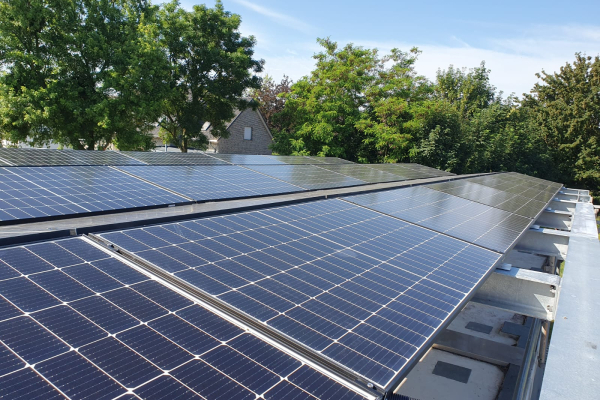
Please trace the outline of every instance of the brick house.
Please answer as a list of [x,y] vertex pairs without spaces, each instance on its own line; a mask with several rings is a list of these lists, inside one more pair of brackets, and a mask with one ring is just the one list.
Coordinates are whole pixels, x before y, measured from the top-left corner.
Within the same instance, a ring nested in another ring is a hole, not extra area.
[[[220,153],[225,154],[257,154],[270,155],[271,151],[269,147],[273,140],[271,133],[264,119],[258,110],[253,110],[249,108],[241,112],[235,109],[235,116],[226,126],[230,134],[228,138],[216,138],[212,136],[210,123],[206,122],[201,131],[206,135],[209,141],[209,145],[206,152]],[[152,132],[154,142],[157,150],[161,150],[166,147],[158,135],[159,129],[157,126]],[[168,151],[178,151],[176,148]]]
[[264,119],[258,110],[253,110],[249,108],[241,112],[236,109],[236,116],[227,124],[227,129],[230,134],[228,138],[216,138],[211,135],[211,126],[207,123],[203,128],[203,133],[209,138],[209,148],[205,151],[226,154],[263,154],[270,155],[271,153],[269,146],[272,142],[273,138],[269,129]]

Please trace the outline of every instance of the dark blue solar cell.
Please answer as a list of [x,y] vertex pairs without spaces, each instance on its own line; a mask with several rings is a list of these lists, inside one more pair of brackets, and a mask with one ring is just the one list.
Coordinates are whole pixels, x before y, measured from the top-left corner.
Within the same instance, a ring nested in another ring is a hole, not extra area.
[[200,272],[205,275],[210,277],[227,286],[231,288],[237,288],[245,285],[249,283],[247,280],[243,279],[236,275],[227,271],[224,269],[220,268],[213,264],[210,264],[196,268],[196,271]]
[[327,356],[339,362],[375,382],[382,382],[387,383],[394,375],[394,371],[342,345],[335,343],[322,352]]
[[169,272],[175,272],[184,270],[189,268],[187,265],[173,258],[166,255],[158,250],[147,250],[136,253],[138,256]]
[[30,364],[33,364],[70,350],[68,346],[58,339],[48,331],[29,317],[18,317],[0,323],[0,340]]
[[304,325],[332,339],[337,339],[348,332],[345,329],[301,307],[297,307],[286,312],[287,316]]
[[394,323],[390,321],[379,316],[375,315],[366,320],[365,323],[402,340],[407,343],[414,345],[414,346],[419,347],[426,341],[426,337],[423,336],[400,325]]
[[229,258],[234,257],[241,254],[242,252],[228,246],[222,244],[212,239],[204,239],[197,242],[197,244],[207,248],[223,256],[223,258]]
[[[248,268],[236,261],[239,259],[237,258],[234,260],[229,259],[217,262],[214,264],[222,269],[229,272],[234,274],[239,277],[249,281],[255,281],[261,279],[266,276],[257,272],[253,269]],[[216,278],[214,275],[209,274],[209,276]]]
[[219,296],[220,299],[256,318],[261,321],[266,321],[280,314],[271,308],[250,298],[239,292],[232,291]]
[[[178,261],[188,267],[192,268],[206,264],[207,264],[207,261],[195,255],[176,246],[171,246],[169,247],[161,248],[160,252]],[[143,253],[139,253],[140,256],[143,256]]]
[[114,243],[119,247],[131,252],[141,251],[150,249],[150,247],[128,236],[121,232],[114,232],[112,233],[102,234],[102,237]]
[[358,335],[350,333],[337,341],[341,344],[373,360],[375,360],[379,363],[395,371],[399,370],[406,362],[405,358],[393,352]]
[[26,368],[11,374],[0,377],[0,398],[4,398],[14,400],[58,400],[67,399],[54,388],[39,375],[30,368]]
[[282,399],[305,400],[315,400],[315,397],[300,389],[287,381],[283,381],[277,385],[266,393],[264,396],[265,400],[278,400]]
[[[287,272],[297,277],[304,273],[300,271],[303,271],[315,276],[331,284],[339,284],[345,281],[346,279],[332,272],[319,267],[311,263],[312,264],[306,264],[301,266],[296,269],[292,269]],[[314,283],[315,286],[326,288],[324,287],[328,284],[320,282],[322,283]],[[352,274],[349,276],[353,276]]]
[[118,334],[117,338],[150,361],[164,370],[171,370],[193,358],[194,356],[147,326],[143,325]]
[[172,371],[171,375],[207,399],[224,400],[234,399],[247,400],[254,400],[256,395],[200,360],[194,360]]
[[23,313],[8,301],[1,297],[0,298],[0,321],[6,320],[6,319],[21,315]]
[[60,304],[60,301],[27,279],[23,277],[2,281],[0,281],[0,293],[10,301],[22,310],[26,312],[31,312],[56,305]]
[[228,344],[234,349],[255,361],[259,364],[273,372],[281,376],[286,376],[298,368],[301,364],[299,361],[257,338],[249,334],[244,334],[232,340]]
[[[280,272],[280,269],[275,268],[260,261],[254,258],[253,255],[261,253],[252,253],[249,255],[241,255],[230,260],[234,261],[262,275],[266,276],[273,275]],[[224,262],[231,261],[229,260],[225,260]]]
[[16,248],[12,248],[0,250],[0,259],[23,274],[25,275],[38,272],[54,269],[54,266],[43,260],[24,248],[18,247]]
[[303,304],[302,307],[322,317],[327,320],[332,322],[346,329],[350,329],[358,324],[359,320],[356,319],[347,314],[346,314],[319,301],[313,299]]
[[341,287],[337,287],[328,292],[347,301],[368,311],[375,312],[381,308],[381,304],[376,303],[360,295],[353,291],[348,290]]
[[172,244],[178,244],[188,242],[187,238],[164,228],[160,226],[154,226],[152,227],[143,228],[144,231],[149,233],[159,238]]
[[59,268],[82,263],[85,261],[77,256],[54,243],[43,243],[41,244],[32,245],[27,247],[30,251],[36,254],[48,262]]
[[93,262],[92,265],[114,278],[123,283],[130,285],[150,279],[148,277],[128,266],[118,260],[113,258]]
[[166,399],[173,400],[191,400],[193,399],[202,400],[202,398],[173,378],[169,376],[162,376],[146,384],[135,390],[135,393],[144,400],[162,400]]
[[219,341],[174,315],[171,314],[150,322],[148,325],[185,349],[194,354],[199,355],[219,345]]
[[[328,290],[332,288],[335,285],[329,281],[328,281],[310,273],[301,268],[293,268],[285,272],[296,279],[309,284],[317,288],[321,291]],[[280,282],[285,283],[281,279]],[[313,265],[313,270],[316,269]],[[306,290],[302,292],[307,293]]]
[[335,400],[339,399],[350,400],[359,400],[364,399],[363,397],[341,385],[329,378],[306,365],[304,365],[290,376],[288,380],[321,400]]
[[201,273],[196,270],[187,270],[176,273],[175,275],[180,278],[184,280],[194,286],[210,294],[214,295],[218,295],[231,290],[231,288]]
[[270,308],[272,308],[280,312],[285,312],[285,311],[294,307],[294,304],[279,296],[258,286],[254,285],[249,285],[240,289],[239,291],[259,302],[263,304],[268,304]]
[[280,378],[276,375],[258,364],[227,346],[220,346],[201,356],[205,362],[256,393],[262,393],[279,382]]
[[279,263],[284,262],[293,266],[301,265],[307,261],[313,260],[315,257],[309,257],[304,260],[297,257],[279,248],[280,246],[276,247],[271,247],[260,251],[266,254],[277,259]]
[[199,306],[196,305],[179,311],[176,314],[193,325],[222,341],[226,341],[244,332],[243,330],[218,316]]
[[[365,286],[367,285],[374,288],[375,284],[359,276],[354,278],[350,281],[346,282],[338,287],[353,293],[358,294],[362,297],[367,299],[382,306],[386,304],[399,294],[396,293],[392,293],[388,290],[382,289],[384,291],[385,295],[378,292]],[[359,284],[354,281],[358,279]],[[376,287],[375,289],[380,289]]]
[[43,310],[30,315],[36,320],[73,347],[77,348],[93,341],[101,339],[107,336],[107,333],[91,322],[67,306],[59,306]]
[[0,262],[0,280],[3,280],[11,278],[20,276],[20,273],[5,263],[1,261]]
[[168,313],[168,311],[140,294],[129,288],[123,288],[105,293],[103,296],[104,297],[119,307],[143,322],[157,318]]
[[122,287],[122,284],[105,273],[88,264],[81,264],[75,266],[64,268],[62,271],[94,291],[99,293]]
[[133,230],[128,230],[125,234],[130,237],[152,248],[158,248],[168,246],[170,242],[163,240],[156,236],[141,229],[135,229]]
[[0,342],[0,376],[4,375],[17,370],[24,367],[25,363],[22,361],[13,353],[5,346]]
[[268,244],[260,240],[261,238],[256,235],[252,232],[244,232],[246,233],[239,232],[229,235],[227,237],[235,240],[239,243],[242,243],[250,247],[250,251],[259,250],[270,246]]
[[267,324],[277,329],[300,342],[318,351],[322,350],[333,342],[332,340],[314,330],[307,327],[284,315],[282,315],[270,321]]
[[80,239],[69,239],[65,240],[57,241],[56,244],[68,250],[79,257],[87,261],[94,261],[110,257],[108,254],[96,248],[92,245]]
[[115,306],[103,298],[98,296],[94,296],[70,303],[69,305],[95,323],[112,334],[140,324],[140,322]]
[[273,276],[270,278],[304,294],[310,297],[314,297],[323,292],[323,290],[316,287],[306,282],[291,275],[287,273],[281,273]]
[[359,320],[363,320],[367,318],[372,315],[372,313],[349,302],[341,298],[334,296],[329,293],[324,293],[315,299],[334,308]]
[[[241,253],[246,253],[251,252],[257,250],[251,246],[247,244],[234,239],[229,236],[220,236],[213,239],[216,243],[217,242],[222,245],[235,250]],[[218,251],[217,249],[214,250]]]
[[66,274],[59,270],[54,270],[46,272],[32,275],[29,278],[55,296],[65,302],[76,300],[85,297],[93,295],[93,292]]
[[170,311],[175,311],[193,304],[193,302],[172,290],[157,282],[152,280],[150,280],[131,286],[131,288],[152,300]]
[[184,243],[184,244],[177,246],[193,254],[202,259],[207,260],[207,262],[213,262],[225,259],[225,256],[212,250],[197,243]]
[[385,309],[381,310],[376,314],[391,321],[397,324],[407,328],[424,336],[428,336],[433,333],[435,329],[416,320],[408,317],[402,314],[390,309]]
[[288,286],[269,278],[256,282],[256,286],[257,285],[288,300],[293,302],[299,304],[305,301],[309,300],[310,297],[300,292],[295,290]]
[[409,344],[401,340],[369,325],[362,323],[353,330],[354,333],[368,339],[368,340],[381,346],[388,350],[407,358],[412,357],[417,349],[417,347]]
[[99,367],[126,387],[131,388],[136,387],[153,378],[162,374],[162,371],[141,357],[114,338],[110,337],[99,341],[95,342],[80,349],[81,353]]
[[36,369],[58,388],[72,399],[86,399],[90,398],[99,399],[111,399],[126,392],[124,388],[80,355],[73,351],[69,352],[36,365]]

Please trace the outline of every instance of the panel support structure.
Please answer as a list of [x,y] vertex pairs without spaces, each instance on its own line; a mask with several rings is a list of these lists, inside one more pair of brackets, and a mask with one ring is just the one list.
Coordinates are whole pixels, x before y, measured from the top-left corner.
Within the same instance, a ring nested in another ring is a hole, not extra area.
[[550,321],[554,321],[561,278],[555,275],[517,268],[513,268],[509,271],[495,270],[477,292],[471,301],[506,310],[519,314]]

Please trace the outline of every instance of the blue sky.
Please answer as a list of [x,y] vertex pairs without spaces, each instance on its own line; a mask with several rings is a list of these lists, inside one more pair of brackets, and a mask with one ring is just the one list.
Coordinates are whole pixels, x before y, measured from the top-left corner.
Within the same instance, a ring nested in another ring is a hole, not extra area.
[[[315,38],[328,37],[342,45],[350,42],[370,48],[376,47],[383,53],[394,47],[407,50],[416,45],[423,51],[416,66],[417,72],[433,80],[438,68],[446,68],[451,64],[457,67],[476,67],[483,59],[490,70],[491,83],[506,94],[528,92],[537,80],[535,73],[544,70],[554,72],[567,62],[572,62],[575,52],[583,52],[594,56],[600,54],[600,1],[475,1],[403,1],[307,0],[299,1],[251,0],[223,0],[225,9],[242,16],[241,32],[245,35],[254,35],[257,40],[255,56],[266,60],[265,71],[278,81],[285,73],[295,80],[310,73],[314,65],[312,55],[320,50]],[[189,8],[202,1],[181,0],[182,7]],[[213,6],[215,0],[207,0],[205,4]]]

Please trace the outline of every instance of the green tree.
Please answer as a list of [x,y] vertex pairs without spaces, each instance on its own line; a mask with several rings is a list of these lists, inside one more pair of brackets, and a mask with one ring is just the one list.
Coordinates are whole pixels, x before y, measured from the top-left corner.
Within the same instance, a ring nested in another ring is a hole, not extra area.
[[417,100],[425,79],[415,75],[412,68],[419,50],[413,49],[408,54],[394,48],[389,55],[379,56],[377,49],[367,49],[349,44],[342,48],[329,39],[317,39],[324,50],[314,55],[316,67],[311,74],[292,85],[290,93],[285,95],[286,101],[284,110],[276,116],[282,118],[288,117],[288,127],[275,136],[274,151],[284,154],[302,154],[335,156],[354,161],[372,161],[384,159],[390,161],[401,159],[408,151],[411,135],[404,130],[404,122],[410,119],[409,100]]
[[573,64],[568,63],[556,73],[550,75],[544,71],[536,76],[543,82],[536,83],[530,93],[524,95],[523,105],[528,108],[540,130],[541,138],[550,150],[551,157],[558,170],[562,182],[600,191],[600,57],[587,56],[577,53]]
[[240,16],[225,11],[219,0],[213,9],[203,5],[195,5],[190,13],[182,9],[176,0],[165,5],[161,11],[161,44],[167,56],[169,75],[164,84],[166,93],[162,106],[163,112],[159,121],[160,131],[164,141],[175,145],[184,153],[191,147],[206,149],[208,142],[200,130],[205,122],[211,122],[213,136],[227,136],[226,124],[234,115],[234,109],[246,109],[251,103],[242,97],[246,89],[260,89],[261,79],[254,74],[262,71],[264,61],[253,59],[255,41],[254,37],[242,37],[239,31]]
[[147,133],[158,116],[161,94],[156,92],[165,70],[164,57],[158,45],[158,32],[155,15],[158,9],[146,1],[128,0],[11,0],[2,3],[0,19],[1,64],[5,72],[1,79],[0,130],[12,141],[29,141],[35,145],[45,144],[51,140],[78,149],[102,149],[112,143],[117,143],[122,148],[138,148],[148,145]]

